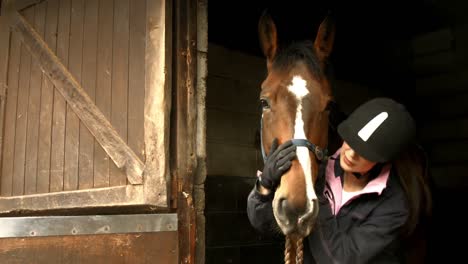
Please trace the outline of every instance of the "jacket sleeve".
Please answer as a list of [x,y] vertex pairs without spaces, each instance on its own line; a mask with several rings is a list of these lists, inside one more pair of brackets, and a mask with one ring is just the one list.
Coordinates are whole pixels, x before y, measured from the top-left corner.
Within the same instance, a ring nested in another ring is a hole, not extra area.
[[259,183],[257,179],[254,187],[251,191],[248,197],[247,206],[247,214],[250,222],[253,227],[258,231],[262,233],[267,234],[275,229],[276,222],[273,214],[272,203],[274,192],[273,192],[268,195],[263,195],[258,192],[258,185]]
[[378,207],[374,209],[366,219],[354,219],[363,222],[349,230],[341,230],[338,225],[336,218],[332,213],[329,202],[321,204],[318,224],[309,237],[310,249],[317,263],[368,263],[373,261],[384,252],[389,246],[394,244],[400,233],[402,227],[407,219],[408,213],[404,197],[401,194],[396,196],[389,196],[384,199]]

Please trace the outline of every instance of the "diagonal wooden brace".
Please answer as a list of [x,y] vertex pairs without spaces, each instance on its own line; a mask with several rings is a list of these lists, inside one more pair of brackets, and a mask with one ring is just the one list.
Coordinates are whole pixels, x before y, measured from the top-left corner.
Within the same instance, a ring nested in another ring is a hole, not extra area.
[[79,83],[75,80],[73,76],[32,27],[18,12],[14,12],[14,15],[11,17],[13,29],[20,33],[24,43],[33,56],[37,59],[43,72],[47,75],[70,106],[100,144],[116,165],[119,168],[125,168],[128,180],[132,184],[142,184],[145,165],[119,135],[104,115],[93,102]]

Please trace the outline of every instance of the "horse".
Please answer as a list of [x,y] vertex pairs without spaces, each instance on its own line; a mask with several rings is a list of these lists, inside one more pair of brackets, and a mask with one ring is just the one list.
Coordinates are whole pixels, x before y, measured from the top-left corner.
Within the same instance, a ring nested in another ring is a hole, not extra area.
[[[275,137],[280,144],[290,140],[297,146],[297,159],[293,160],[291,167],[282,177],[280,183],[275,192],[272,204],[274,217],[281,231],[286,236],[285,255],[285,263],[303,263],[302,240],[312,232],[319,211],[317,195],[314,187],[317,177],[320,163],[326,158],[327,148],[332,143],[340,142],[337,134],[331,131],[345,116],[337,117],[333,110],[336,105],[332,93],[332,77],[329,70],[329,57],[332,51],[335,34],[334,20],[328,16],[321,22],[314,40],[295,42],[283,47],[278,46],[277,30],[273,18],[265,11],[261,16],[258,25],[259,42],[266,61],[267,74],[261,85],[260,100],[262,111],[260,135],[262,152],[264,159],[269,151],[271,143]],[[421,148],[413,145],[394,162],[403,187],[407,195],[410,215],[404,228],[405,243],[412,249],[407,250],[406,259],[413,263],[425,253],[425,242],[427,238],[422,237],[427,229],[428,220],[425,225],[420,224],[421,220],[430,218],[432,204],[428,172],[427,158]]]
[[302,241],[312,230],[318,214],[318,201],[314,186],[318,174],[319,164],[324,158],[328,141],[329,113],[327,106],[332,100],[330,79],[328,75],[328,59],[333,47],[335,28],[331,18],[325,18],[320,25],[314,41],[306,41],[296,42],[284,47],[278,46],[277,30],[274,22],[269,13],[265,12],[261,15],[258,25],[259,43],[266,59],[267,75],[261,84],[260,101],[262,109],[261,128],[260,134],[262,151],[264,158],[270,150],[270,144],[275,137],[280,144],[290,140],[297,146],[297,159],[293,160],[291,167],[282,177],[280,183],[275,192],[272,205],[274,216],[282,233],[286,236],[285,263],[302,263]]

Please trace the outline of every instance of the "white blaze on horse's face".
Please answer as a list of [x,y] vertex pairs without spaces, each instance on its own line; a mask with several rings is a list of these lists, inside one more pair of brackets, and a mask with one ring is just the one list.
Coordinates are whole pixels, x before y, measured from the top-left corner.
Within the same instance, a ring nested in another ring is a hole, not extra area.
[[[309,90],[307,88],[307,82],[300,76],[294,76],[292,80],[292,84],[288,86],[288,90],[296,97],[297,102],[296,115],[294,129],[294,134],[293,138],[298,139],[306,139],[304,123],[302,112],[302,106],[303,98],[309,94]],[[309,202],[313,200],[317,199],[312,179],[311,170],[311,161],[309,151],[307,147],[298,146],[296,151],[298,160],[303,169],[306,185],[306,191],[308,199],[308,207],[310,207]]]

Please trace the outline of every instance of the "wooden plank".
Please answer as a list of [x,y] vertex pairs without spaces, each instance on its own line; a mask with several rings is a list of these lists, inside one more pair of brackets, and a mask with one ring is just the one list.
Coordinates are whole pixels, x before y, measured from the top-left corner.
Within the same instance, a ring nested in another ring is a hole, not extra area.
[[197,51],[200,51],[204,53],[208,53],[208,44],[209,46],[208,37],[208,0],[200,0],[199,2],[198,0],[197,13]]
[[178,264],[178,237],[177,232],[171,231],[165,231],[165,232],[122,234],[89,235],[83,236],[70,236],[48,237],[4,239],[0,239],[0,256],[4,263],[32,263],[39,264],[62,263],[96,263],[123,264],[127,263],[138,264],[162,263],[167,264]]
[[159,207],[167,208],[169,202],[168,197],[169,179],[170,175],[169,166],[169,132],[170,122],[169,118],[171,109],[172,69],[169,65],[172,65],[172,50],[171,37],[166,37],[169,32],[173,32],[170,23],[172,17],[166,14],[171,14],[170,6],[166,6],[166,1],[160,0],[156,1],[147,1],[146,6],[146,30],[145,69],[146,75],[145,80],[144,123],[145,156],[146,160],[145,166],[145,198],[149,203],[154,204]]
[[[7,196],[12,195],[13,171],[14,148],[16,125],[16,112],[18,89],[21,45],[20,39],[17,33],[10,34],[10,30],[3,27],[1,28],[4,35],[7,31],[9,36],[11,36],[11,44],[9,52],[5,55],[9,57],[1,57],[2,64],[8,62],[8,67],[7,78],[8,82],[3,84],[7,91],[5,110],[4,124],[9,124],[3,128],[3,137],[2,142],[3,146],[2,151],[2,164],[1,187],[1,196]],[[2,44],[1,52],[4,52],[8,49],[4,49],[8,39],[6,38],[1,38],[0,40]],[[2,25],[6,25],[5,17],[6,16],[2,16]]]
[[[36,59],[33,58],[31,66],[31,70],[30,91],[28,107],[28,114],[26,142],[27,142],[26,149],[25,180],[25,194],[31,194],[36,193],[37,189],[38,146],[39,136],[39,125],[42,82],[42,72]],[[44,35],[46,5],[43,3],[30,8],[35,8],[34,27],[40,36],[43,37]]]
[[197,1],[197,96],[197,119],[196,144],[197,168],[194,180],[194,205],[196,213],[196,243],[194,263],[206,263],[205,254],[206,250],[205,245],[206,245],[205,232],[206,228],[205,211],[205,182],[207,173],[206,166],[206,146],[207,130],[206,97],[207,85],[206,81],[208,77],[208,0]]
[[[73,110],[71,104],[67,99],[67,102],[65,136],[65,154],[64,177],[64,190],[74,190],[78,189],[78,182],[79,140],[80,121],[77,115]],[[72,0],[71,11],[70,40],[68,70],[78,84],[81,84],[83,45],[83,38],[84,0]]]
[[3,16],[3,18],[1,18],[3,24],[6,21],[4,20],[6,16],[4,15],[8,13],[6,10],[9,9],[11,9],[11,3],[7,3],[7,1],[0,0],[0,16]]
[[130,19],[129,66],[129,86],[128,109],[128,144],[141,160],[145,160],[144,149],[144,113],[145,81],[145,66],[143,62],[145,59],[145,43],[146,31],[145,16],[141,15],[146,13],[146,1],[144,0],[131,1],[129,15]]
[[46,0],[15,0],[14,3],[16,10],[21,10],[35,5],[44,1]]
[[[53,121],[52,126],[52,144],[51,151],[50,184],[50,192],[63,191],[64,164],[65,135],[66,101],[58,90],[54,89]],[[68,64],[69,42],[70,26],[71,4],[71,0],[62,0],[59,4],[58,24],[57,35],[57,56],[65,68]],[[51,80],[54,85],[56,84]]]
[[144,165],[135,154],[122,139],[104,116],[95,105],[79,84],[60,61],[50,50],[44,42],[20,15],[15,15],[15,30],[21,32],[24,41],[35,56],[40,58],[42,68],[48,75],[58,89],[83,122],[93,134],[113,160],[119,168],[125,167],[127,172],[127,177],[131,184],[138,184],[142,183],[142,176]]
[[175,66],[173,108],[175,111],[171,134],[171,138],[173,149],[172,163],[178,184],[177,212],[179,216],[179,236],[185,238],[179,240],[180,259],[182,263],[194,263],[195,259],[196,237],[196,215],[193,196],[194,192],[193,184],[196,167],[196,124],[197,116],[196,95],[197,67],[196,63],[197,49],[197,1],[178,0],[174,2],[174,25],[175,41],[174,60]]
[[46,194],[34,194],[26,196],[18,196],[4,197],[0,198],[0,214],[5,214],[19,211],[26,212],[46,212],[52,210],[61,210],[61,212],[68,211],[75,209],[79,210],[90,209],[98,207],[105,207],[114,206],[112,207],[126,206],[145,205],[141,185],[129,185],[125,186],[113,187],[88,190],[81,190],[57,192]]
[[[2,1],[0,1],[0,61],[1,59],[0,66],[0,121],[1,119],[0,126],[0,172],[1,172],[3,151],[4,133],[4,128],[5,109],[6,101],[8,70],[8,64],[10,47],[10,43],[11,31],[9,25],[10,24],[7,18],[5,10],[7,7],[5,2],[2,9]],[[0,175],[0,196],[1,194],[1,173]]]
[[[207,84],[206,80],[208,75],[208,68],[207,66],[208,54],[204,52],[197,51],[197,121],[196,143],[197,159],[197,174],[194,180],[194,184],[199,186],[203,188],[206,176],[206,160],[207,156],[206,152],[207,132],[207,111],[206,104]],[[201,2],[199,0],[198,4],[200,9]],[[200,32],[197,37],[198,39],[200,36]],[[198,26],[198,30],[200,30],[200,26]],[[200,15],[200,10],[197,14]],[[202,5],[206,8],[204,5],[206,2]],[[197,209],[197,204],[195,204],[195,205]]]
[[[8,66],[9,62],[10,42],[11,31],[9,27],[9,22],[6,18],[6,14],[0,17],[0,121],[1,119],[0,126],[0,172],[1,170],[1,163],[3,154],[4,132],[5,109],[6,103],[7,98],[6,98],[8,86]],[[1,186],[1,181],[3,173],[0,176],[0,184]]]
[[[114,26],[113,43],[112,92],[111,101],[112,109],[110,122],[122,139],[127,143],[128,115],[128,92],[129,50],[129,0],[114,0]],[[114,186],[125,185],[127,182],[124,172],[113,164],[110,171],[110,186]]]
[[[52,121],[54,98],[54,87],[52,82],[44,75],[42,84],[41,105],[40,116],[39,135],[38,158],[37,190],[38,193],[45,193],[49,192],[50,178],[51,153],[52,139]],[[59,5],[58,0],[49,0],[47,4],[45,28],[45,41],[53,52],[56,52],[57,38],[58,12]]]
[[[97,72],[96,97],[95,101],[97,106],[106,118],[110,120],[111,105],[110,97],[111,99],[112,62],[113,44],[112,46],[113,34],[113,19],[114,13],[113,0],[100,0],[99,4],[98,25],[98,43],[97,66]],[[94,152],[94,187],[104,187],[109,186],[109,158],[105,151],[99,143],[95,141]]]
[[[28,104],[30,85],[30,81],[31,63],[32,57],[26,46],[24,43],[21,47],[21,59],[20,65],[17,110],[17,115],[14,156],[13,189],[12,195],[24,195],[26,150],[26,138],[28,114]],[[30,8],[25,11],[25,18],[30,21],[33,21],[34,17],[34,9]]]
[[[84,89],[91,99],[91,100],[95,101],[96,78],[97,64],[97,49],[98,27],[98,8],[99,2],[94,0],[86,0],[85,4],[84,25],[83,54],[83,63],[82,84]],[[94,187],[94,164],[94,138],[87,128],[82,124],[80,124],[79,155],[79,189],[88,189]]]

